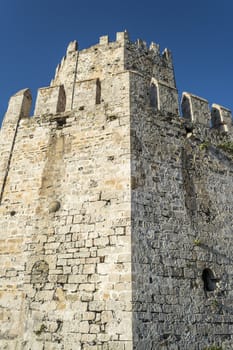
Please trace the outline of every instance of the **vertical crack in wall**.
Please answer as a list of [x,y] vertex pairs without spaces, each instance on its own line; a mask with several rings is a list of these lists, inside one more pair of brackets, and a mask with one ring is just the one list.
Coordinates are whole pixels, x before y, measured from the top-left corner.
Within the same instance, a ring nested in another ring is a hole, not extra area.
[[14,134],[10,151],[5,173],[1,190],[0,197],[0,206],[2,203],[3,196],[4,194],[5,186],[7,181],[8,175],[10,168],[12,158],[15,144],[18,130],[20,121],[20,117],[17,121],[17,122]]
[[192,148],[189,142],[185,140],[184,146],[181,153],[182,171],[185,202],[185,206],[187,210],[187,214],[189,215],[191,222],[193,228],[195,228],[197,223],[197,196],[194,179],[194,156],[192,152]]
[[75,91],[75,87],[77,75],[78,66],[79,56],[79,52],[77,52],[76,65],[75,63],[74,78],[72,91],[71,104],[71,111],[73,108],[74,97]]

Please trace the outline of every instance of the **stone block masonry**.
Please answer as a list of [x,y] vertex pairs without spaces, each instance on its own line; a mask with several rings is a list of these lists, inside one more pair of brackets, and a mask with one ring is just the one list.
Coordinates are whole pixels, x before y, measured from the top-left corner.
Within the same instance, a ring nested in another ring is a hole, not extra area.
[[148,48],[142,39],[132,44],[127,32],[117,33],[116,41],[110,42],[107,36],[101,36],[98,44],[80,51],[76,42],[71,42],[50,86],[39,89],[33,118],[29,116],[31,97],[29,90],[22,90],[11,98],[0,133],[0,234],[0,349],[13,350],[191,350],[218,348],[232,349],[233,339],[232,292],[233,286],[231,248],[232,242],[233,184],[231,112],[227,108],[214,104],[211,112],[205,99],[184,92],[182,99],[183,118],[179,116],[178,93],[176,87],[171,53],[167,50],[160,54],[158,45],[153,43]]

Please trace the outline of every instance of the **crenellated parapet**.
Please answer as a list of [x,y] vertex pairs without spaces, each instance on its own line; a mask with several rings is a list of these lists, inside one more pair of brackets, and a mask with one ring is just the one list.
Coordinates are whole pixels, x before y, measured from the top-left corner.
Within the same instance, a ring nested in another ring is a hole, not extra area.
[[[110,42],[108,36],[101,36],[98,44],[82,50],[78,50],[78,44],[75,40],[69,44],[65,55],[56,69],[55,76],[51,83],[50,88],[44,88],[39,90],[36,104],[36,109],[35,114],[38,115],[42,111],[46,114],[46,110],[55,112],[56,108],[51,106],[56,102],[54,99],[54,91],[60,86],[64,86],[65,100],[65,110],[71,110],[76,108],[81,104],[85,104],[88,109],[88,104],[93,105],[98,98],[94,92],[97,88],[96,82],[98,81],[98,92],[101,88],[101,101],[108,100],[108,90],[104,98],[104,91],[101,86],[112,77],[125,71],[134,71],[142,75],[149,82],[152,78],[159,82],[159,88],[161,99],[161,107],[166,104],[165,99],[165,90],[169,90],[169,95],[174,95],[175,91],[175,80],[171,53],[166,48],[161,55],[160,49],[158,44],[152,43],[148,48],[145,40],[137,39],[135,43],[131,42],[127,31],[116,33],[116,41]],[[175,107],[171,106],[171,99],[168,98],[170,105],[167,110],[174,112],[178,110],[177,106]]]
[[[42,115],[59,113],[79,109],[92,110],[95,105],[101,104],[107,108],[120,114],[120,101],[126,102],[127,90],[122,90],[130,85],[129,79],[137,80],[137,91],[133,91],[139,95],[135,102],[140,98],[140,103],[146,107],[151,107],[155,113],[168,113],[179,116],[179,102],[175,79],[172,56],[171,52],[166,48],[161,54],[159,45],[153,42],[148,47],[144,40],[138,39],[132,42],[127,31],[117,32],[115,41],[110,41],[107,35],[100,37],[97,44],[83,50],[79,50],[77,41],[69,42],[65,55],[56,69],[54,78],[49,87],[39,88],[36,100],[34,115],[38,116]],[[217,104],[213,104],[211,112],[207,100],[190,93],[184,92],[181,101],[182,117],[194,123],[224,131],[230,131],[232,123],[231,111]],[[8,110],[4,119],[4,123],[15,122],[22,116],[28,116],[31,104],[31,97],[28,90],[22,90],[10,99]]]
[[194,123],[197,123],[202,124],[208,126],[210,122],[211,114],[210,115],[209,105],[207,100],[189,93],[185,92],[182,95],[181,105],[183,117],[189,120]]
[[232,115],[230,110],[224,107],[217,104],[213,104],[212,107],[211,115],[211,119],[212,127],[226,132],[231,131],[232,127]]
[[23,118],[29,118],[32,101],[31,93],[29,89],[23,89],[18,92],[10,98],[7,111],[4,117],[2,125],[0,132],[0,149],[1,153],[0,160],[0,204],[1,204],[5,186],[7,179],[11,161],[13,155],[15,143],[19,126],[20,120]]
[[168,85],[172,87],[176,88],[176,86],[172,56],[170,51],[166,48],[161,54],[159,45],[153,42],[148,47],[145,41],[137,39],[135,43],[130,42],[126,45],[125,62],[125,69],[136,71],[142,74],[146,77],[150,78],[152,77],[157,80],[163,82]]
[[162,112],[166,112],[178,115],[179,107],[178,92],[176,88],[165,83],[157,80],[153,77],[151,81],[150,92],[150,106],[155,108],[159,111]]
[[8,124],[15,124],[19,121],[18,120],[24,117],[29,117],[32,103],[32,98],[31,93],[29,89],[23,89],[18,92],[10,98],[7,111],[4,117],[3,122],[3,126],[7,125]]
[[217,104],[212,104],[211,111],[207,100],[197,96],[190,93],[184,92],[182,95],[181,106],[183,119],[184,118],[191,122],[200,124],[220,130],[226,132],[230,131],[232,124],[232,115],[230,110]]
[[53,114],[66,111],[65,110],[66,104],[66,98],[65,91],[63,85],[58,85],[60,86],[53,86],[39,89],[38,91],[34,114],[37,115],[49,114]]

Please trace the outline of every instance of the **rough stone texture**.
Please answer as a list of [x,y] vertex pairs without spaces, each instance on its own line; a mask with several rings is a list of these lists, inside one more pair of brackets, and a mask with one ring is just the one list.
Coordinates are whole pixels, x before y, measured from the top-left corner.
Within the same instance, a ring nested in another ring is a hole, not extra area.
[[215,128],[222,130],[220,131],[231,132],[232,130],[232,118],[231,111],[228,109],[219,105],[215,104],[212,105],[211,118],[212,126]]
[[[143,99],[134,99],[135,113],[133,117],[132,144],[132,228],[133,326],[133,337],[135,349],[202,349],[215,345],[222,346],[222,349],[232,349],[232,264],[231,252],[232,238],[232,170],[232,155],[222,151],[219,145],[232,141],[230,137],[197,124],[193,126],[192,135],[189,129],[190,125],[174,116],[155,115],[153,111],[145,110]],[[214,291],[205,291],[202,275],[205,268],[210,268],[219,280]],[[139,90],[142,82],[135,79],[131,90]]]
[[[157,107],[158,111],[163,112],[173,113],[174,114],[178,114],[179,108],[178,96],[178,92],[177,89],[165,83],[157,81],[153,77],[152,82],[150,95],[151,99],[151,106],[153,107]],[[156,94],[156,97],[153,97],[153,94]],[[157,100],[157,106],[156,104],[155,100],[156,102]]]
[[206,126],[210,126],[210,115],[211,115],[208,103],[208,101],[202,98],[189,93],[184,92],[182,96],[182,101],[181,105],[182,109],[183,117],[195,123],[199,123],[204,125]]
[[[30,95],[27,89],[12,97],[1,131],[0,262],[0,348],[8,350],[156,350],[197,350],[216,345],[226,349],[232,349],[233,328],[232,303],[233,292],[231,247],[232,241],[233,198],[232,134],[218,127],[207,128],[206,117],[210,113],[204,100],[189,94],[183,109],[190,112],[186,118],[179,118],[177,96],[172,59],[168,49],[161,56],[158,45],[152,43],[149,49],[141,39],[131,44],[127,32],[117,33],[116,41],[111,43],[106,36],[100,38],[99,44],[77,52],[77,42],[71,42],[50,86],[39,90],[34,118],[28,118]],[[221,122],[231,119],[230,111],[218,106]],[[207,282],[205,276],[212,276]]]
[[56,86],[52,87],[44,88],[39,89],[38,92],[34,115],[52,114],[61,112],[65,111],[66,99],[65,93],[63,85],[59,85],[61,86]]

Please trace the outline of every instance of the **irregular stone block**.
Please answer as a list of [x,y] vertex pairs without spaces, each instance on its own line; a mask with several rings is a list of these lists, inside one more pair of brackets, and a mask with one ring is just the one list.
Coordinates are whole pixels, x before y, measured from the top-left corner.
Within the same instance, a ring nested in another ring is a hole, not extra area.
[[129,36],[127,31],[123,31],[125,32],[117,32],[116,37],[116,41],[124,43],[128,41],[129,40]]
[[105,45],[109,43],[109,37],[107,36],[101,36],[99,40],[99,44],[101,45]]

